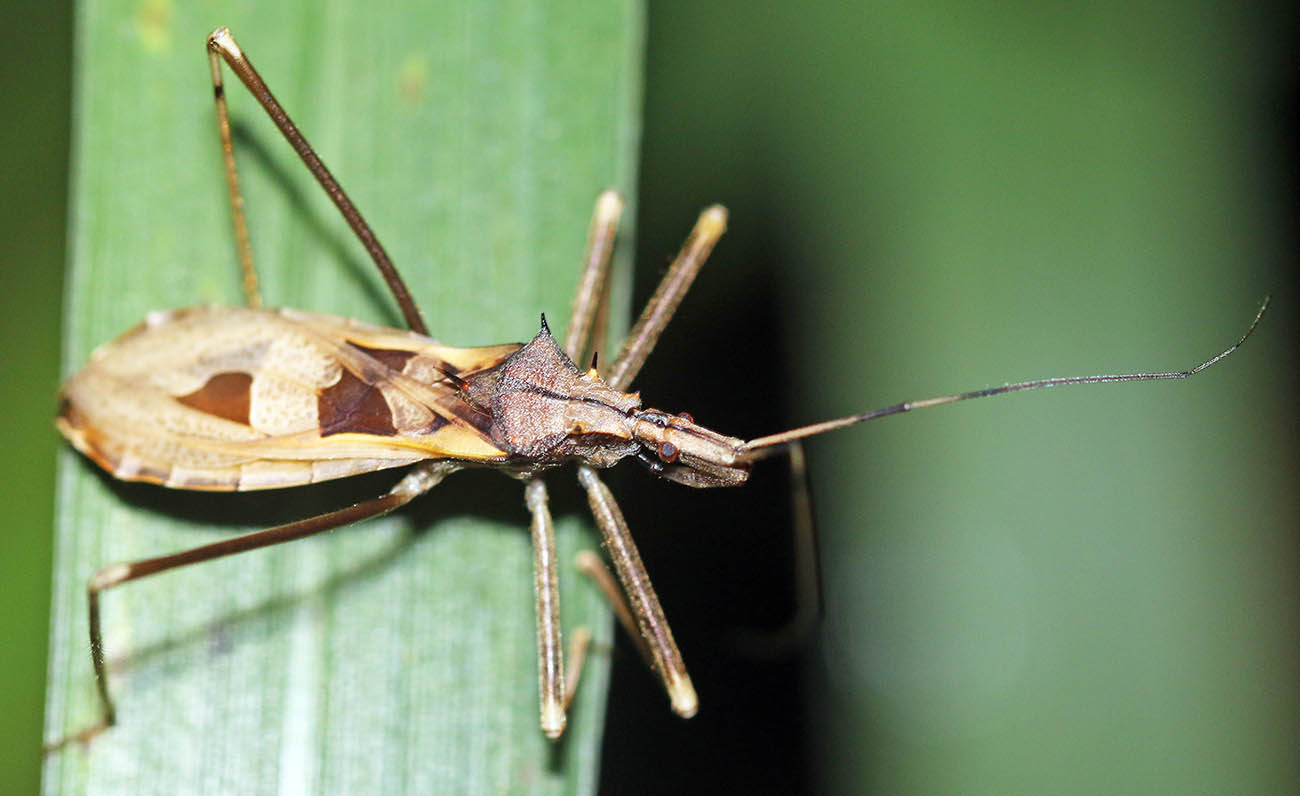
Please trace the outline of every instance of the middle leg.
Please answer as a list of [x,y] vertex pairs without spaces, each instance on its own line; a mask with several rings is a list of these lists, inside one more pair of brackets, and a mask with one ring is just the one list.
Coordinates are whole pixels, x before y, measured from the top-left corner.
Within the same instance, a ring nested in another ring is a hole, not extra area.
[[649,650],[654,668],[662,680],[675,713],[685,718],[694,716],[698,708],[697,696],[668,623],[622,514],[611,492],[591,467],[579,464],[578,471],[579,480],[587,492],[592,513],[601,529],[607,550],[635,616],[640,636]]

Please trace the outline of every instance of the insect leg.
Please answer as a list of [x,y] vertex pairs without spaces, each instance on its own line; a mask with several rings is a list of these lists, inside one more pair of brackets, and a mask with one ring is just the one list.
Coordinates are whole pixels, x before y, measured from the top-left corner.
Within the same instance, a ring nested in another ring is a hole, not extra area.
[[[372,229],[278,102],[238,45],[228,29],[222,26],[209,35],[207,44],[218,108],[219,123],[223,123],[223,145],[226,149],[228,182],[234,175],[233,159],[230,155],[228,128],[221,120],[224,115],[224,92],[220,75],[220,63],[223,59],[263,107],[268,115],[343,216],[380,271],[399,306],[410,330],[427,335],[428,331],[407,287]],[[237,207],[237,214],[242,216],[242,205],[232,193],[232,205]]]
[[47,754],[73,742],[86,742],[115,723],[115,706],[110,694],[105,663],[99,601],[100,594],[107,589],[168,570],[291,541],[390,512],[430,490],[459,466],[453,462],[435,462],[416,466],[385,495],[346,508],[287,524],[257,531],[173,554],[111,565],[100,570],[88,580],[87,593],[91,653],[101,711],[101,720],[91,727],[48,744],[44,747]]
[[801,441],[789,445],[790,476],[792,492],[795,601],[795,614],[781,631],[792,643],[798,643],[808,638],[816,624],[824,614],[824,600],[822,588],[820,560],[811,488],[806,455]]
[[[650,670],[655,671],[654,657],[618,584],[598,555],[589,550],[581,550],[574,557],[574,567],[594,583],[610,605],[619,623],[633,643],[645,664]],[[576,690],[591,637],[590,631],[585,627],[577,627],[573,632],[569,656],[569,675],[565,697],[565,707],[569,705]]]
[[222,143],[223,162],[231,208],[235,237],[243,278],[243,287],[248,305],[255,308],[261,306],[257,275],[252,253],[234,156],[220,61],[215,51],[209,48],[210,71],[213,87],[219,135]]
[[743,651],[749,654],[768,656],[786,654],[809,639],[824,611],[816,528],[806,456],[801,442],[797,441],[788,444],[784,449],[789,458],[791,484],[794,612],[781,626],[768,630],[743,630],[737,640]]
[[536,603],[539,675],[540,721],[542,732],[552,740],[558,739],[565,728],[565,685],[554,530],[549,507],[546,487],[540,478],[532,478],[525,487],[525,502],[532,515],[531,532],[534,551],[534,580]]
[[615,389],[626,390],[639,371],[680,302],[726,227],[727,210],[719,205],[713,205],[702,211],[695,226],[663,278],[625,342],[622,350],[604,378]]
[[622,198],[613,189],[605,191],[598,197],[589,230],[586,256],[580,282],[572,303],[568,330],[563,349],[570,359],[581,366],[590,340],[593,322],[597,322],[607,294],[607,278],[619,220],[624,207]]
[[698,709],[698,700],[667,621],[621,512],[612,494],[589,465],[578,465],[578,477],[588,494],[589,504],[603,535],[608,552],[636,617],[640,635],[649,647],[655,670],[663,680],[674,711],[684,718],[692,717]]
[[653,670],[655,666],[654,656],[641,632],[629,606],[618,585],[598,555],[588,550],[583,550],[575,555],[575,567],[595,584],[612,608],[618,621],[634,644],[647,666]]
[[572,703],[592,639],[592,635],[589,629],[584,626],[578,626],[571,635],[570,646],[568,651],[569,675],[566,681],[566,687],[563,697],[563,705],[566,711]]

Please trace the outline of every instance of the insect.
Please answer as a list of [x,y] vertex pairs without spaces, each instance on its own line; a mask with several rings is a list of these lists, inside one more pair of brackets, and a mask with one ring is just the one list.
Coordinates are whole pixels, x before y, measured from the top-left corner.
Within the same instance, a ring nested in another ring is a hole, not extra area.
[[[907,402],[746,441],[705,429],[688,416],[643,408],[639,394],[626,392],[727,224],[723,208],[707,208],[615,358],[583,370],[599,314],[622,202],[610,192],[597,201],[585,262],[567,333],[559,343],[545,324],[528,343],[469,348],[448,347],[433,341],[409,292],[371,229],[272,95],[227,29],[217,29],[208,40],[217,114],[248,308],[202,308],[152,313],[140,326],[96,351],[87,367],[64,384],[57,426],[75,447],[116,477],[196,490],[237,491],[288,487],[389,468],[409,468],[388,493],[348,508],[177,553],[104,567],[88,582],[89,634],[101,715],[99,723],[76,736],[86,740],[116,721],[104,658],[98,598],[106,590],[162,571],[297,539],[394,510],[429,491],[458,469],[488,466],[524,482],[534,547],[541,730],[552,739],[563,734],[574,677],[566,678],[558,609],[558,567],[544,475],[547,470],[574,463],[621,585],[606,590],[626,614],[677,714],[690,717],[699,704],[679,650],[617,504],[597,471],[631,457],[659,477],[697,488],[744,484],[755,461],[796,447],[801,439],[881,417],[975,398],[1069,384],[1186,378],[1214,364],[1240,346],[1257,326],[1268,302],[1236,344],[1190,370],[1045,379]],[[338,208],[378,266],[404,315],[409,332],[304,311],[261,309],[232,150],[222,75],[223,61],[252,92]]]

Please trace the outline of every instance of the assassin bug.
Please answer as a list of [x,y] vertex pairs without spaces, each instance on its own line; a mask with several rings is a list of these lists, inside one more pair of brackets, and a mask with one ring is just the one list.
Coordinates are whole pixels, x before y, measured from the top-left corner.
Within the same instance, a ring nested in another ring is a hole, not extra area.
[[[727,224],[722,207],[706,209],[618,354],[606,367],[582,371],[573,363],[584,361],[599,311],[622,202],[608,191],[597,202],[582,276],[564,343],[558,344],[545,324],[529,343],[458,349],[432,341],[409,292],[373,232],[274,98],[226,28],[209,36],[208,49],[232,212],[249,309],[201,308],[153,313],[140,326],[105,346],[63,387],[57,426],[77,448],[115,477],[195,490],[238,491],[294,486],[393,467],[411,468],[387,494],[337,511],[173,554],[105,567],[88,581],[89,633],[102,719],[75,737],[85,740],[115,723],[99,617],[99,595],[107,589],[166,570],[297,539],[394,510],[433,488],[448,474],[469,467],[492,467],[525,482],[525,502],[531,514],[538,627],[541,729],[551,739],[561,736],[573,683],[566,683],[558,611],[557,562],[543,471],[574,461],[627,600],[612,583],[605,588],[660,677],[676,713],[689,718],[697,710],[697,696],[617,503],[596,472],[630,456],[660,477],[698,488],[745,483],[755,460],[796,449],[800,439],[880,417],[985,396],[1070,384],[1186,378],[1214,364],[1240,346],[1257,327],[1268,301],[1239,340],[1225,351],[1189,370],[1043,379],[907,402],[746,441],[701,428],[691,417],[646,409],[628,388]],[[306,311],[261,309],[233,156],[222,74],[223,61],[253,93],[361,240],[400,306],[410,331],[397,331]]]

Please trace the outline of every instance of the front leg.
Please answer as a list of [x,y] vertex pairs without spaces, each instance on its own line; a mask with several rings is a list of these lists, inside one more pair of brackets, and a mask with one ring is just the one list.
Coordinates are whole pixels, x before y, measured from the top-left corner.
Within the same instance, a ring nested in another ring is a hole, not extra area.
[[549,508],[547,490],[542,480],[534,476],[525,487],[525,502],[532,516],[531,531],[534,554],[534,580],[536,600],[540,706],[540,723],[543,733],[552,740],[558,739],[565,729],[567,700],[565,689],[554,528]]
[[384,495],[335,511],[268,529],[264,529],[172,554],[107,566],[95,573],[87,583],[88,620],[90,648],[100,706],[100,719],[91,726],[47,743],[43,751],[48,755],[73,742],[86,743],[116,723],[116,708],[109,689],[100,614],[100,594],[108,589],[155,574],[236,554],[300,539],[390,512],[430,490],[449,474],[461,467],[451,460],[418,464]]

